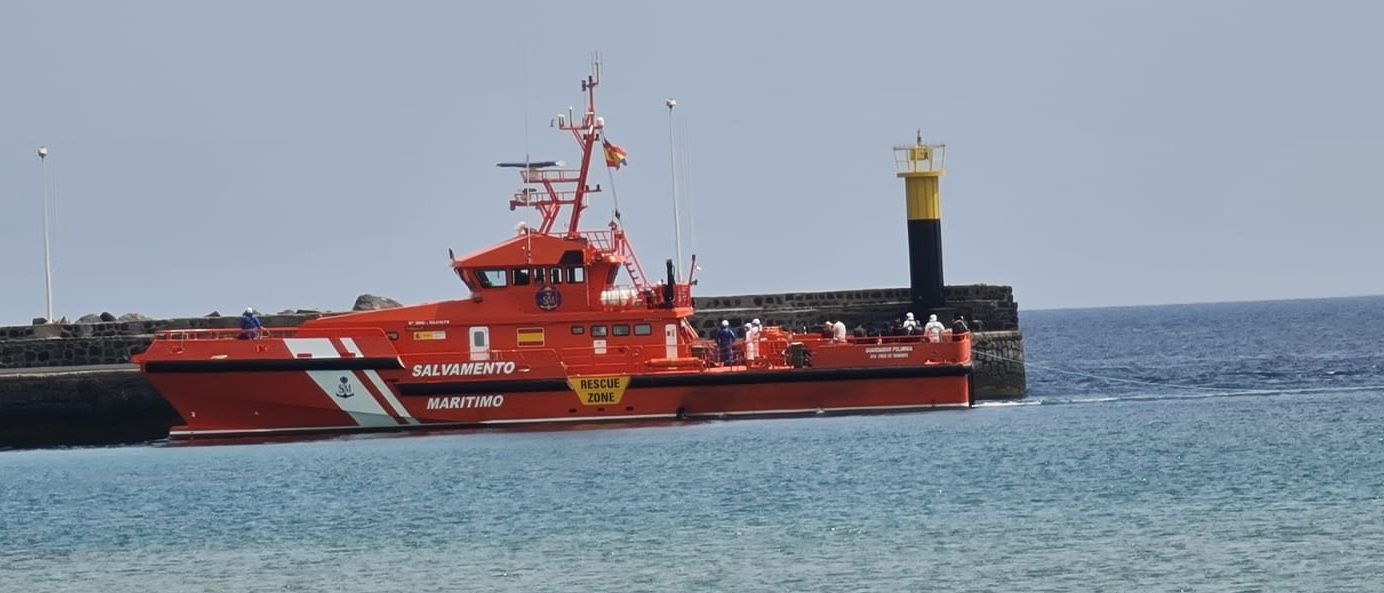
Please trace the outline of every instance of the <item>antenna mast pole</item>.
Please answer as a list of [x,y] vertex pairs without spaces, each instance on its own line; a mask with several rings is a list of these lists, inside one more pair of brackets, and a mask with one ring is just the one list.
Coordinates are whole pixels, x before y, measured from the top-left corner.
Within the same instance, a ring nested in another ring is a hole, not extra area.
[[586,184],[594,143],[603,131],[603,119],[596,116],[595,88],[599,85],[601,72],[601,63],[599,54],[593,55],[592,74],[582,81],[581,88],[587,95],[587,108],[579,128],[573,121],[571,129],[583,151],[583,155],[573,200],[572,211],[569,221],[568,237],[577,237],[580,215],[585,206],[584,199],[588,190]]
[[677,190],[676,146],[674,142],[674,122],[673,113],[677,103],[675,99],[669,97],[664,104],[668,107],[670,162],[670,175],[672,188],[673,218],[675,229],[675,252],[674,279],[681,282],[680,270],[682,251],[681,245],[679,208]]

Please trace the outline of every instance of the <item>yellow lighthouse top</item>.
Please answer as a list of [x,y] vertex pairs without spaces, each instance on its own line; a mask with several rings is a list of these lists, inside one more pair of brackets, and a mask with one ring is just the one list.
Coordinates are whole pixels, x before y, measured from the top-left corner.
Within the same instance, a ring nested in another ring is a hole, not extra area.
[[901,177],[929,176],[934,177],[944,175],[945,144],[925,144],[919,130],[916,141],[913,145],[899,145],[894,147],[894,156],[896,175]]

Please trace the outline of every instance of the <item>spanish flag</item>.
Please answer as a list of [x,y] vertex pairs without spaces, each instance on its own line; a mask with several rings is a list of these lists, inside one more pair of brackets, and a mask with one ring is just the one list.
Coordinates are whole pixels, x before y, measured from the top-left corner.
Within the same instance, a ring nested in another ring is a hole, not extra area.
[[627,164],[627,154],[625,150],[603,139],[603,143],[606,163],[608,167],[618,169],[622,166]]
[[532,347],[540,347],[544,346],[545,340],[545,330],[540,327],[536,328],[517,328],[516,333],[517,341],[517,345],[523,347],[527,346]]

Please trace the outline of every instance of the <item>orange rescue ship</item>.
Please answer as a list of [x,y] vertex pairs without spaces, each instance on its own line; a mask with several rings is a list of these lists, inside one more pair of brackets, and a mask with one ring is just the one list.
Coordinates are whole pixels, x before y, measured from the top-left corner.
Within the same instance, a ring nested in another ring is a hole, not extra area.
[[[171,429],[173,438],[393,430],[444,427],[910,411],[970,406],[971,341],[969,335],[858,337],[791,332],[774,326],[752,332],[730,360],[692,328],[692,280],[678,278],[669,259],[667,279],[652,284],[645,275],[618,220],[599,230],[581,230],[578,223],[589,196],[601,189],[587,185],[593,157],[617,166],[622,153],[604,139],[604,119],[596,115],[595,98],[600,64],[581,84],[588,104],[581,117],[558,117],[557,127],[572,134],[582,151],[579,169],[563,169],[559,163],[520,163],[523,187],[510,198],[510,208],[536,208],[543,222],[487,249],[452,259],[452,270],[472,293],[468,299],[322,317],[295,328],[262,330],[251,336],[224,330],[163,330],[136,361],[151,384],[171,403],[187,424]],[[566,210],[566,228],[554,228]]]

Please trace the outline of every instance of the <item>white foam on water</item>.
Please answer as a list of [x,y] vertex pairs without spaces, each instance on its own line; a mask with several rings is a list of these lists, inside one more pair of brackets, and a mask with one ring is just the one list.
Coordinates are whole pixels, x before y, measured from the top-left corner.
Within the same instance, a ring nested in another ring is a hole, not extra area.
[[1022,400],[1020,401],[989,401],[974,403],[972,408],[988,408],[1009,407],[1022,406],[1041,405],[1043,400]]

